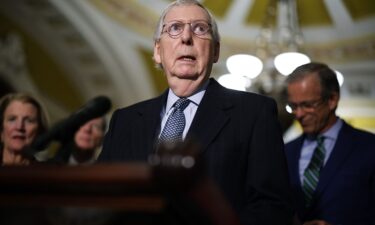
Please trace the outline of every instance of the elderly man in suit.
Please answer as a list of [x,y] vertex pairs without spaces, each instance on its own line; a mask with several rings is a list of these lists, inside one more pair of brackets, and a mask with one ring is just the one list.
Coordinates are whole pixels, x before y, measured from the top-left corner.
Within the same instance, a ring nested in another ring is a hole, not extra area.
[[200,154],[205,160],[207,173],[216,183],[233,208],[239,215],[243,224],[289,224],[293,215],[288,177],[281,130],[277,118],[276,104],[273,99],[255,94],[226,89],[213,79],[209,78],[213,63],[217,62],[219,57],[220,40],[216,23],[210,13],[197,1],[177,1],[170,4],[161,15],[154,38],[154,60],[164,71],[169,87],[161,96],[115,111],[110,122],[109,130],[105,138],[99,161],[125,161],[138,160],[145,161],[150,154],[154,153],[159,142],[170,141],[193,140],[201,146]]
[[303,134],[296,139],[286,144],[286,152],[291,182],[297,205],[297,211],[301,221],[307,225],[322,225],[329,224],[356,225],[375,224],[375,135],[352,127],[343,120],[336,116],[335,112],[340,98],[340,88],[334,71],[324,64],[312,62],[299,67],[286,79],[289,105],[295,117],[303,128]]

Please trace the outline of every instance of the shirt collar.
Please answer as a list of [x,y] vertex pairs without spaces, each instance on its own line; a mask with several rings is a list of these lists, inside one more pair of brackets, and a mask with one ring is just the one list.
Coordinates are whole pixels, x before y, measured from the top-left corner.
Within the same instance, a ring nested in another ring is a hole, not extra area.
[[338,134],[343,124],[343,121],[339,118],[338,118],[334,125],[332,127],[322,134],[326,138],[333,139],[333,140],[337,139]]
[[[324,136],[326,138],[324,139],[329,139],[336,140],[339,132],[343,124],[343,120],[338,117],[336,122],[335,122],[333,126],[323,133],[318,135],[320,136]],[[316,137],[308,136],[307,135],[306,140],[310,142],[315,141]]]
[[[204,95],[206,90],[209,83],[209,80],[207,80],[200,88],[195,91],[192,95],[187,98],[196,105],[198,106],[200,103]],[[176,101],[181,97],[176,96],[171,89],[169,89],[166,106],[165,110],[168,112]]]

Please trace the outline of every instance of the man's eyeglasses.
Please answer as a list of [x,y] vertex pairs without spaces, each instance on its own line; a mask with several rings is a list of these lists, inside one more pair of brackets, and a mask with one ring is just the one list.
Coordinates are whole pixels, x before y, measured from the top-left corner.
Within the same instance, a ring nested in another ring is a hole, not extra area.
[[191,32],[192,32],[197,36],[204,36],[211,30],[211,26],[212,25],[207,22],[202,20],[197,20],[199,21],[195,21],[188,23],[186,23],[179,21],[171,21],[163,25],[163,31],[162,33],[166,32],[168,33],[170,37],[175,38],[181,34],[184,31],[186,24],[188,24],[190,28]]
[[289,106],[292,111],[293,112],[294,112],[299,108],[304,111],[312,111],[316,109],[318,107],[323,103],[325,102],[325,99],[321,98],[317,100],[306,101],[299,103],[288,103],[287,106]]

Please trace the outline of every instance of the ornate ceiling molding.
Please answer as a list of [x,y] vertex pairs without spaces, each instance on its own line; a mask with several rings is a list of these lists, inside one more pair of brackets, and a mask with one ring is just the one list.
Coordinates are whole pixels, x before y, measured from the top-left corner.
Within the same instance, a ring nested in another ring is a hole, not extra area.
[[105,0],[107,1],[99,0],[89,0],[92,4],[111,18],[115,21],[124,26],[144,36],[149,36],[153,33],[159,14],[147,6],[142,4],[135,0],[129,0],[125,1],[121,0]]

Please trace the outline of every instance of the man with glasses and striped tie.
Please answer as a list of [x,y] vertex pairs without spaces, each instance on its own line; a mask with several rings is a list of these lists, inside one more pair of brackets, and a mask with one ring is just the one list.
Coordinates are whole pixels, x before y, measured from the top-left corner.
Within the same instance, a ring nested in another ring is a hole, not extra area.
[[371,133],[354,128],[336,115],[336,110],[340,96],[340,89],[335,72],[326,65],[321,63],[312,62],[301,66],[294,70],[288,77],[286,81],[287,86],[288,102],[293,114],[303,129],[303,135],[285,145],[291,183],[296,201],[297,211],[299,218],[304,225],[325,225],[329,224],[356,225],[375,224],[375,135]]
[[220,49],[220,39],[216,22],[210,13],[198,0],[172,2],[163,12],[159,20],[154,36],[154,61],[164,71],[169,87],[161,96],[115,111],[105,138],[99,161],[146,161],[150,154],[154,154],[158,146],[167,143],[176,143],[187,140],[192,140],[200,146],[199,156],[205,161],[207,174],[215,183],[241,220],[241,224],[263,225],[290,224],[292,220],[293,210],[281,130],[278,120],[276,103],[273,99],[253,93],[243,92],[227,89],[210,77],[212,66],[218,61]]

